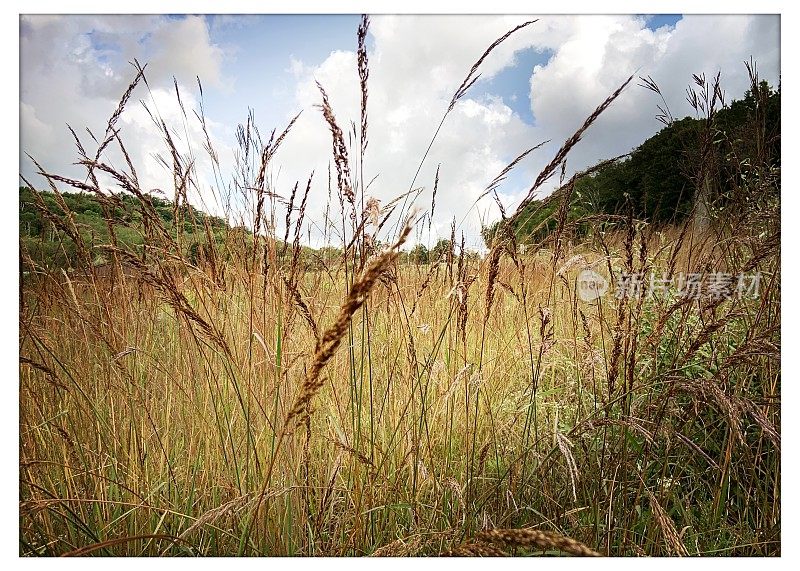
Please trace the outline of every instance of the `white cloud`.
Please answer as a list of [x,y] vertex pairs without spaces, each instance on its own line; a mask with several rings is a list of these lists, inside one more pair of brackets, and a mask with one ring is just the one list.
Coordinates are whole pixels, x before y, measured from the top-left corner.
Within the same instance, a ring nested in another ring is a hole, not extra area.
[[194,84],[196,76],[201,77],[204,83],[217,87],[224,87],[222,68],[224,54],[222,49],[212,43],[205,20],[199,16],[190,16],[169,23],[161,20],[147,38],[147,43],[152,49],[152,55],[148,60],[148,76],[157,82],[168,80],[174,75],[181,84],[188,85]]
[[298,78],[303,75],[305,67],[302,61],[294,57],[295,56],[290,56],[289,68],[287,70],[293,77]]

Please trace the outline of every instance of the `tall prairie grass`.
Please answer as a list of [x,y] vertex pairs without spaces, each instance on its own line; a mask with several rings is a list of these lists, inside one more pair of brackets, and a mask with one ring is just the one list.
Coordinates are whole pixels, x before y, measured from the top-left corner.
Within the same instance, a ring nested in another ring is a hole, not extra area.
[[[332,201],[325,216],[326,235],[342,237],[338,251],[310,262],[302,247],[309,183],[299,182],[288,204],[278,201],[269,176],[274,153],[293,126],[262,141],[250,120],[240,131],[240,159],[229,197],[218,188],[220,204],[251,204],[245,226],[215,240],[207,223],[195,221],[201,256],[190,256],[182,223],[169,226],[155,213],[129,159],[119,170],[103,160],[108,148],[126,150],[115,127],[133,89],[147,80],[142,66],[92,154],[75,138],[88,177],[77,181],[39,169],[55,193],[68,188],[93,193],[111,213],[117,199],[101,179],[139,197],[142,223],[133,226],[108,215],[107,266],[96,267],[68,210],[54,214],[40,201],[42,215],[76,244],[79,259],[69,271],[47,269],[21,250],[20,345],[20,555],[491,555],[552,552],[582,555],[780,555],[780,204],[775,172],[764,171],[748,191],[759,202],[733,206],[706,225],[686,224],[656,228],[625,214],[593,220],[593,231],[580,238],[566,216],[573,181],[564,182],[556,232],[545,243],[519,248],[514,234],[497,233],[486,257],[469,256],[454,228],[447,255],[428,264],[412,264],[399,254],[416,218],[409,193],[382,208],[365,195],[361,172],[368,140],[367,18],[357,32],[362,114],[350,146],[321,85],[319,106],[332,134]],[[742,272],[761,275],[759,296],[690,299],[669,288],[660,295],[580,301],[575,278],[588,267],[615,281],[624,273]],[[502,215],[512,222],[563,165],[571,148],[628,83],[599,105],[545,168],[516,212]],[[163,121],[164,142],[173,165],[175,220],[179,221],[196,173],[193,159],[180,153]],[[526,23],[497,40],[470,70],[441,122],[470,87],[486,54]],[[124,226],[143,235],[143,248],[125,246],[113,231]],[[285,220],[285,235],[275,235],[278,219]]]

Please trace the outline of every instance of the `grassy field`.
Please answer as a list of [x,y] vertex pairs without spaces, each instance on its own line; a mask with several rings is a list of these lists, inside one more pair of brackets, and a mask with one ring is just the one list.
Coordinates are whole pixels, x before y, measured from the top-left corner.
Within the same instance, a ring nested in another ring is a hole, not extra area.
[[[323,93],[323,110],[334,140],[336,232],[346,238],[339,254],[310,265],[301,250],[306,204],[302,186],[287,207],[271,200],[265,172],[283,134],[261,146],[248,137],[255,169],[243,164],[238,189],[253,204],[251,234],[230,230],[190,259],[181,228],[173,232],[149,209],[132,167],[117,171],[80,149],[89,175],[86,183],[48,175],[50,182],[92,192],[112,209],[114,197],[100,191],[95,174],[111,175],[122,188],[141,198],[141,226],[142,247],[115,243],[112,218],[104,267],[78,242],[75,267],[65,270],[42,267],[21,252],[20,331],[20,555],[475,555],[563,553],[582,555],[780,555],[780,200],[774,193],[732,208],[699,225],[696,220],[656,227],[624,214],[578,238],[566,222],[567,197],[554,213],[557,228],[544,243],[519,248],[514,235],[498,232],[486,256],[469,256],[455,232],[445,255],[429,264],[415,264],[399,253],[416,220],[400,209],[367,206],[358,179],[365,146],[344,153],[342,133]],[[726,295],[681,296],[677,277],[719,272],[734,276]],[[621,277],[637,274],[674,280],[654,294],[620,296],[614,293]],[[591,267],[611,285],[608,295],[587,303],[576,296],[578,274]],[[183,201],[193,168],[175,150],[176,198]],[[362,90],[366,103],[366,21],[358,36]],[[759,290],[736,295],[737,276],[760,276]],[[559,169],[581,131],[554,158],[538,185]],[[80,236],[67,212],[52,221],[67,236]],[[383,223],[391,213],[407,228],[391,234]],[[613,94],[582,127],[584,131],[614,98]],[[753,193],[775,182],[763,177],[753,183]],[[286,236],[267,230],[286,218]],[[118,145],[111,117],[107,143]]]

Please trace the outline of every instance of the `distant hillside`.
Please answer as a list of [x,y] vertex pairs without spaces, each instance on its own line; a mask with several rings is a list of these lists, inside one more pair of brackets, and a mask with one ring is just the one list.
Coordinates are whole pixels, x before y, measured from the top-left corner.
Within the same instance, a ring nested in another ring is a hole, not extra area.
[[[64,230],[68,216],[52,191],[40,191],[41,203],[37,201],[35,192],[25,187],[19,187],[19,234],[21,251],[38,266],[53,269],[81,266],[75,241]],[[217,255],[227,260],[235,257],[242,260],[241,252],[247,252],[245,259],[252,260],[253,232],[243,226],[231,226],[223,219],[206,213],[189,205],[182,205],[177,212],[173,202],[155,197],[148,197],[165,230],[175,239],[180,232],[181,256],[193,264],[199,263],[202,252],[207,252],[208,238],[205,227],[207,221]],[[78,240],[85,245],[94,266],[101,266],[110,261],[104,246],[111,244],[109,225],[104,217],[101,202],[91,193],[61,193],[65,207],[72,217],[79,232]],[[142,221],[142,204],[136,196],[121,192],[114,195],[119,201],[110,216],[118,246],[140,256],[148,233]],[[298,244],[297,262],[305,268],[324,269],[330,261],[341,257],[342,249],[332,246],[317,249]],[[291,261],[293,245],[277,238],[276,244],[280,260]],[[180,229],[175,223],[176,213],[181,223]],[[404,253],[403,260],[408,259],[410,254]]]
[[[48,217],[63,219],[66,215],[53,192],[47,191],[40,194],[48,215],[42,211],[42,204],[38,203],[31,188],[19,187],[19,221],[20,245],[37,264],[47,267],[66,267],[75,264],[76,246]],[[85,193],[62,193],[64,204],[72,214],[81,239],[92,254],[94,265],[102,265],[106,260],[98,246],[110,244],[109,232],[101,204],[95,196]],[[144,236],[139,199],[130,194],[118,193],[120,207],[113,209],[114,232],[119,243],[136,251],[144,242]],[[229,227],[223,219],[207,214],[189,205],[181,207],[179,215],[188,248],[205,237],[204,227],[206,219],[216,237]],[[166,229],[175,236],[176,232],[174,203],[155,197],[151,197],[152,205]]]
[[[648,139],[626,157],[603,166],[577,180],[571,198],[568,221],[575,222],[592,215],[632,214],[636,218],[654,223],[681,222],[690,214],[703,180],[709,184],[709,199],[713,207],[723,207],[738,193],[754,186],[747,183],[755,177],[762,177],[764,164],[775,170],[780,168],[780,88],[776,92],[765,82],[761,82],[757,91],[749,90],[742,100],[734,101],[714,114],[712,120],[688,118],[669,122],[660,132]],[[519,243],[537,243],[546,239],[557,223],[555,217],[565,189],[560,189],[546,199],[531,202],[514,221],[514,232]],[[483,229],[483,236],[488,245],[498,228],[496,224]],[[579,232],[588,230],[586,226],[578,225]]]

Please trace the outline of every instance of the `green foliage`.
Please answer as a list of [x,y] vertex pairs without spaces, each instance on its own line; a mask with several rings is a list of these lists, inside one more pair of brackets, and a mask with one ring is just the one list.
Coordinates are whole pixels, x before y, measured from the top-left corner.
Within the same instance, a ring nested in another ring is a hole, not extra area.
[[440,239],[430,251],[430,260],[433,262],[440,260],[445,260],[451,248],[451,244],[449,240],[445,239]]
[[597,172],[582,179],[582,189],[588,206],[597,213],[614,214],[624,213],[629,199],[635,217],[655,221],[668,222],[682,219],[690,212],[695,189],[691,161],[699,151],[702,122],[691,118],[685,118],[664,128],[633,151],[628,159],[608,165]]
[[[78,246],[63,231],[57,221],[64,220],[67,215],[59,205],[54,193],[47,191],[39,193],[48,215],[42,211],[35,198],[34,191],[25,187],[19,187],[20,246],[36,264],[44,267],[65,268],[77,264]],[[94,196],[84,193],[63,193],[62,198],[76,225],[80,239],[88,250],[94,263],[100,266],[106,258],[99,247],[111,242],[101,203]],[[121,207],[114,208],[111,214],[114,220],[115,233],[119,244],[134,251],[141,247],[144,241],[141,219],[141,205],[138,198],[129,194],[121,193],[115,196],[120,199]],[[228,227],[223,219],[209,215],[188,205],[181,206],[182,231],[189,236],[187,253],[196,255],[197,244],[205,240],[204,225],[206,219],[219,242],[221,238],[220,232]],[[174,206],[171,202],[155,197],[151,197],[152,206],[161,219],[166,229],[176,235],[177,231],[174,221]],[[48,216],[55,219],[55,223]]]
[[418,244],[412,248],[409,254],[409,258],[411,262],[418,264],[427,264],[430,259],[430,255],[429,251],[426,246],[422,244]]

